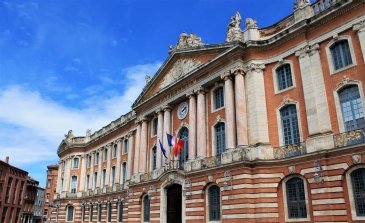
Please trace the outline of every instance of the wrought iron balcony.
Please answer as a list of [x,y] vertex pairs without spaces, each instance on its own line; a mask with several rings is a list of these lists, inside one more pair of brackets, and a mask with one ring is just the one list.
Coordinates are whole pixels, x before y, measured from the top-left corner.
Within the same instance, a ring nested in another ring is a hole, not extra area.
[[273,149],[274,155],[274,159],[283,159],[298,156],[308,153],[306,151],[306,143],[301,143],[297,145],[288,145],[280,147],[275,148]]
[[340,148],[350,146],[357,145],[365,143],[365,129],[357,129],[359,130],[354,130],[337,134],[333,136],[334,140],[335,148]]

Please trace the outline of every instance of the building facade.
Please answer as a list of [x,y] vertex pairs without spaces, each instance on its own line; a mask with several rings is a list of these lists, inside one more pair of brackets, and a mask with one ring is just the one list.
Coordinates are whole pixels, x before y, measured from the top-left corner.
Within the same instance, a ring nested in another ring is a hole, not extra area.
[[24,203],[22,209],[22,223],[33,223],[35,219],[34,213],[36,205],[35,205],[37,198],[38,194],[39,182],[32,178],[28,176],[28,177],[26,185],[26,189],[24,199]]
[[0,160],[0,217],[0,223],[6,223],[10,222],[19,223],[21,222],[22,213],[22,209],[24,202],[24,197],[26,189],[26,184],[28,173],[25,171],[15,167],[9,164],[9,157],[6,157],[5,162]]
[[43,216],[43,222],[46,223],[50,222],[51,212],[53,208],[53,204],[54,197],[56,193],[57,182],[58,170],[58,165],[51,165],[47,166],[47,176],[44,200],[43,211],[42,210]]
[[37,188],[35,203],[34,202],[33,223],[42,223],[43,221],[43,209],[45,197],[44,199],[45,191],[45,189],[40,187]]
[[[254,19],[246,19],[245,28],[241,29],[241,17],[239,13],[231,17],[225,42],[211,45],[203,44],[197,35],[182,33],[176,46],[170,48],[169,55],[165,62],[153,77],[146,76],[146,85],[129,112],[96,132],[87,131],[85,136],[75,137],[70,130],[57,150],[60,159],[54,207],[52,211],[51,222],[231,222],[365,222],[365,120],[364,116],[365,52],[365,2],[361,0],[319,0],[311,4],[306,0],[297,0],[293,13],[270,27],[259,28]],[[175,157],[168,145],[166,133],[173,134],[184,140],[184,149]],[[162,155],[160,143],[166,149],[167,159]]]

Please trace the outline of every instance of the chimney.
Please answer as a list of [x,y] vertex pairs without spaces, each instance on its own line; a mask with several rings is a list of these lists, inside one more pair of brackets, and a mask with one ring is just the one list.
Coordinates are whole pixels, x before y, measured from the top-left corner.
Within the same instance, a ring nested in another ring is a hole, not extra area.
[[9,163],[9,156],[6,156],[5,162],[8,163]]

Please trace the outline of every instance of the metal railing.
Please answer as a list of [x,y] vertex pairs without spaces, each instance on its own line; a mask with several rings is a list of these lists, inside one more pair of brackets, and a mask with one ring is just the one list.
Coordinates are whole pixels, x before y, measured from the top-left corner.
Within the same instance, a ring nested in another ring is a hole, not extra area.
[[326,10],[336,4],[340,2],[344,2],[345,3],[350,1],[352,0],[318,0],[311,5],[314,15],[315,15]]
[[361,144],[365,143],[365,128],[361,129],[359,129],[345,132],[338,134],[337,134],[333,136],[334,140],[335,148],[339,148],[344,147]]
[[273,148],[274,155],[274,159],[283,159],[298,156],[308,153],[306,151],[306,144],[307,143],[303,142],[297,145],[289,145]]

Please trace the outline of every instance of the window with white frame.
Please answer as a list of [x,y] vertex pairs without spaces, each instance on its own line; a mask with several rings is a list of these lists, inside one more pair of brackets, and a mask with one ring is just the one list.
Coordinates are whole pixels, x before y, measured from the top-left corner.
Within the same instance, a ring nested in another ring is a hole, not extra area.
[[72,222],[74,219],[74,207],[72,205],[68,205],[70,206],[67,206],[67,220],[68,222]]
[[124,153],[127,153],[128,152],[129,142],[128,144],[128,139],[125,139],[124,142]]
[[300,135],[298,121],[296,106],[297,105],[288,105],[280,109],[281,126],[282,128],[283,137],[284,145],[291,145],[296,144],[294,145],[300,144]]
[[71,181],[71,193],[74,194],[76,193],[77,189],[77,176],[72,176]]
[[143,222],[150,222],[150,200],[149,195],[145,195],[143,198]]
[[152,149],[151,160],[151,169],[154,170],[157,168],[157,149],[155,145]]
[[277,89],[280,91],[293,86],[293,81],[292,77],[291,68],[290,64],[284,64],[282,65],[276,69],[277,83]]
[[214,90],[213,94],[214,108],[215,110],[220,108],[223,107],[224,107],[224,88],[222,87],[218,87],[218,88]]
[[333,65],[334,70],[337,70],[350,65],[353,63],[352,60],[350,49],[349,45],[348,40],[339,40],[332,45],[331,44],[330,49]]
[[123,176],[122,179],[122,183],[125,184],[126,178],[126,170],[127,166],[126,168],[126,163],[125,161],[122,165],[122,172]]
[[294,219],[307,218],[307,217],[306,194],[304,184],[304,180],[298,177],[294,177],[292,178],[286,182],[286,193],[287,211],[287,215],[289,219]]
[[118,153],[118,146],[119,145],[115,144],[113,146],[113,158],[116,158]]
[[208,209],[209,221],[220,221],[221,219],[221,208],[220,189],[217,185],[213,185],[208,188]]
[[105,148],[104,151],[103,161],[106,161],[108,156],[108,149]]
[[341,106],[342,117],[345,129],[345,131],[349,131],[361,128],[365,128],[365,121],[362,100],[360,96],[359,89],[357,85],[350,85],[340,90],[338,93]]
[[113,186],[115,183],[115,178],[116,168],[117,167],[113,166],[111,171],[112,173],[112,175],[111,178],[112,176],[111,183]]
[[151,128],[152,136],[156,136],[157,135],[158,125],[158,119],[156,118],[155,117],[152,121],[152,127],[151,125],[152,130]]
[[219,123],[217,123],[214,128],[215,134],[215,143],[216,155],[220,155],[221,154],[225,151],[226,147],[225,140],[225,123],[221,122]]
[[74,158],[73,161],[73,167],[74,169],[78,169],[79,167],[79,158]]

